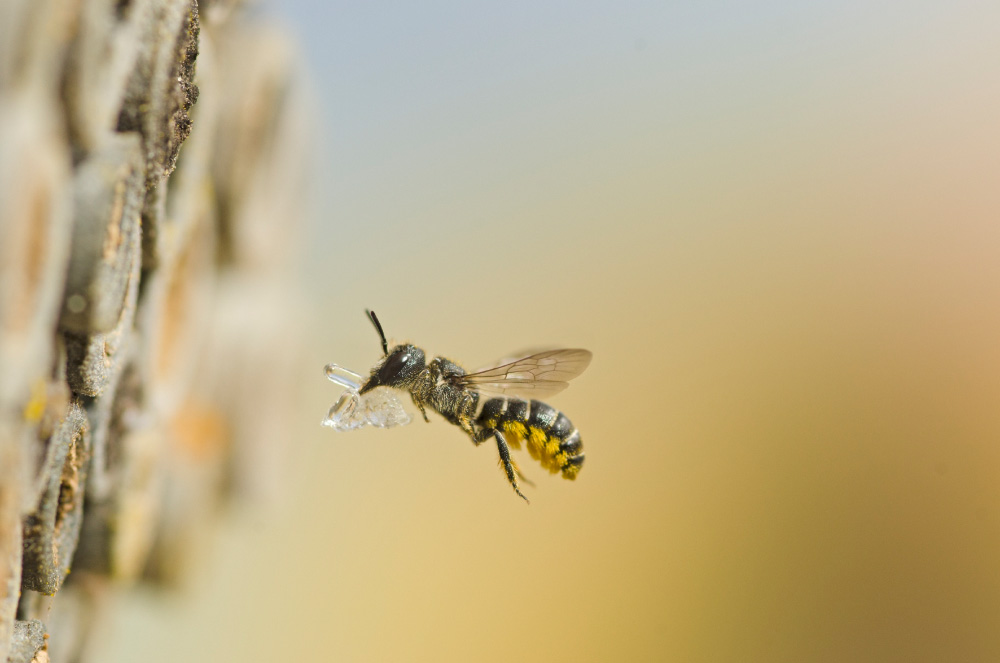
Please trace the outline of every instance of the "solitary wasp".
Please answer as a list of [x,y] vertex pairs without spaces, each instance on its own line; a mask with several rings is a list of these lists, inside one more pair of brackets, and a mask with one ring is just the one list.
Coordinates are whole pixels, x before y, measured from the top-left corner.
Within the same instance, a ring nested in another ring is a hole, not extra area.
[[[491,439],[495,441],[506,476],[517,495],[527,500],[518,487],[518,478],[524,479],[510,456],[510,446],[519,449],[524,442],[530,454],[552,473],[561,472],[564,478],[574,480],[581,469],[584,459],[580,434],[565,415],[548,405],[535,399],[560,392],[568,386],[568,381],[582,373],[591,361],[592,353],[582,349],[561,349],[539,352],[470,373],[449,359],[435,356],[428,364],[423,350],[411,344],[397,345],[390,350],[380,322],[373,311],[366,311],[380,338],[384,357],[372,369],[370,375],[351,396],[348,411],[352,413],[359,400],[377,387],[388,387],[407,391],[427,422],[428,406],[462,429],[477,446]],[[342,377],[345,373],[358,380],[361,376],[332,365],[326,368],[331,380],[350,387],[353,380]],[[338,402],[325,423],[341,430],[364,425],[364,420],[342,426],[335,418],[335,410],[343,409]],[[385,415],[369,408],[369,424],[385,426]],[[384,399],[374,408],[389,410]]]

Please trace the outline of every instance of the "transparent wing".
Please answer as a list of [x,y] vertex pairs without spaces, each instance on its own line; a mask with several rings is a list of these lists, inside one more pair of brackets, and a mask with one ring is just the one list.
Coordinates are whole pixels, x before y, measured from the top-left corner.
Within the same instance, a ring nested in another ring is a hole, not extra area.
[[568,381],[582,373],[588,366],[592,358],[592,352],[582,349],[555,349],[536,353],[493,367],[454,378],[455,384],[470,386],[484,392],[507,396],[520,396],[530,398],[546,397],[561,391],[568,386]]
[[513,363],[521,359],[531,356],[555,350],[550,346],[539,346],[537,347],[525,348],[518,352],[512,353],[497,360],[487,365],[476,368],[471,374],[477,374]]

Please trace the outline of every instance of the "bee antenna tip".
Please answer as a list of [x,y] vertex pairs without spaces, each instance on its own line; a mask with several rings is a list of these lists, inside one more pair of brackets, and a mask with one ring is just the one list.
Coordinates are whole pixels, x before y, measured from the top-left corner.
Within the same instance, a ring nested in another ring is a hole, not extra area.
[[382,327],[374,311],[369,309],[364,309],[367,315],[375,327],[380,337],[382,347],[384,355],[388,357],[387,341]]

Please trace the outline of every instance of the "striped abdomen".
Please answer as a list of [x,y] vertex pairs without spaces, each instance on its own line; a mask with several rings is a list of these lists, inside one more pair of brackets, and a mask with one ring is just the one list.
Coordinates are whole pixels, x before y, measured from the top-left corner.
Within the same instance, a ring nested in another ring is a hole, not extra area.
[[529,453],[552,473],[561,471],[564,478],[575,479],[585,459],[579,433],[566,416],[545,403],[534,400],[528,401],[509,398],[491,398],[485,402],[475,424],[484,429],[500,430],[511,447],[520,449],[522,441],[526,443]]

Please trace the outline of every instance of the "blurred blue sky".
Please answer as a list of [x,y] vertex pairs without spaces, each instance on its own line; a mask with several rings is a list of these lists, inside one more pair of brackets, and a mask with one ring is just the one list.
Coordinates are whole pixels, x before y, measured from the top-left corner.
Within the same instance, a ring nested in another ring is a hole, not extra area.
[[663,186],[684,186],[684,176],[703,167],[718,170],[720,159],[767,167],[776,143],[849,130],[854,121],[891,123],[900,104],[934,104],[942,82],[983,75],[976,70],[977,52],[987,54],[997,9],[987,2],[941,3],[656,2],[352,3],[285,0],[272,7],[297,33],[321,97],[323,129],[321,220],[312,244],[318,250],[355,229],[397,228],[409,219],[434,218],[431,234],[477,220],[481,207],[510,205],[509,215],[549,194],[556,198],[589,188],[634,168],[661,178]]

